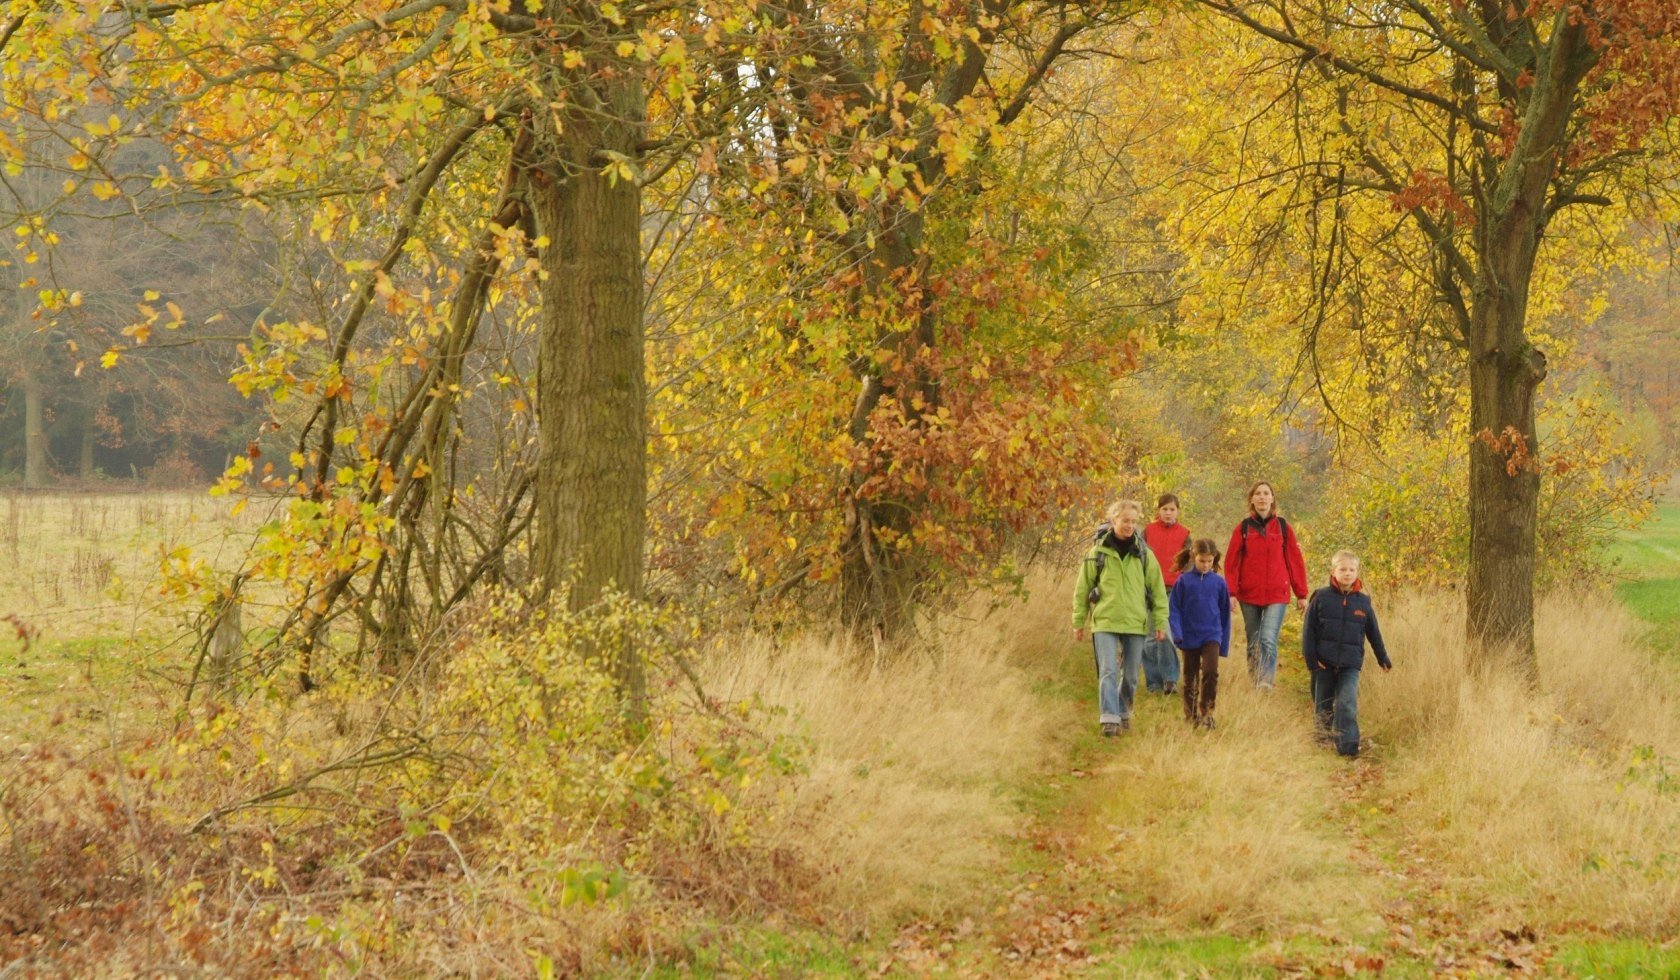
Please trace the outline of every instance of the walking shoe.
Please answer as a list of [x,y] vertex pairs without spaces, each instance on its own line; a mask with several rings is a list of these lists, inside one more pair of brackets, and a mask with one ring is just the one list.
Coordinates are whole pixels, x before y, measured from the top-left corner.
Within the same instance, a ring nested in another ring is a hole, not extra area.
[[1202,726],[1209,730],[1213,730],[1216,727],[1214,718],[1210,715],[1204,717],[1201,721]]
[[1163,693],[1170,695],[1176,693],[1176,683],[1172,682],[1165,683]]
[[1112,738],[1117,736],[1121,727],[1116,723],[1108,722],[1110,723],[1102,723],[1101,730],[1103,737],[1108,738]]
[[1130,731],[1131,726],[1129,717],[1124,717],[1119,723],[1120,730],[1125,731]]

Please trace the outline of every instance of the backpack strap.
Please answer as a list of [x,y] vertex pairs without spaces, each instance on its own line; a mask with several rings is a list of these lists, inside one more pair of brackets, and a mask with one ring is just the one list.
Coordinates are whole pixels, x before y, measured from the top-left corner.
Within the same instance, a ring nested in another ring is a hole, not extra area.
[[[1154,610],[1154,599],[1149,587],[1147,573],[1152,550],[1145,540],[1140,549],[1140,562],[1142,570],[1142,584],[1146,611],[1146,615],[1152,617]],[[1146,627],[1154,624],[1146,623]]]

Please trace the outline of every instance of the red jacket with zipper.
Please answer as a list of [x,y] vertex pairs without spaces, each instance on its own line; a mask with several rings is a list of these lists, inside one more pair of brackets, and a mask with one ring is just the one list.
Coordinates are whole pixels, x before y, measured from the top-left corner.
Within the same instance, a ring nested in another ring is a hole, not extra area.
[[1292,595],[1304,599],[1308,593],[1307,578],[1304,560],[1292,528],[1282,519],[1274,515],[1262,520],[1250,514],[1234,530],[1225,558],[1225,574],[1232,596],[1244,603],[1260,606],[1287,603]]
[[1181,523],[1167,525],[1156,519],[1143,528],[1144,539],[1160,564],[1165,585],[1168,589],[1172,588],[1180,573],[1173,569],[1178,555],[1185,549],[1191,534]]

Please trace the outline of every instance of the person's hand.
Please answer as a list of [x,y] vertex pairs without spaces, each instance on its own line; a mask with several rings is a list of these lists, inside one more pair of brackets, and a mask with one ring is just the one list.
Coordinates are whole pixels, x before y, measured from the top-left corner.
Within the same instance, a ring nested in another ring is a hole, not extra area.
[[1233,596],[1230,601],[1232,615],[1240,614],[1240,609],[1239,600]]
[[1386,663],[1380,665],[1381,669],[1386,673],[1390,672],[1393,668],[1392,663]]
[[1320,661],[1315,664],[1316,669],[1321,670],[1330,670],[1329,666]]
[[1299,612],[1304,613],[1307,607],[1307,599],[1304,597],[1297,597],[1296,601],[1296,605]]
[[1153,635],[1155,640],[1158,641],[1165,639],[1165,631],[1157,629],[1155,630]]
[[1077,642],[1084,642],[1086,639],[1086,632],[1084,628],[1076,628],[1074,631],[1074,637]]

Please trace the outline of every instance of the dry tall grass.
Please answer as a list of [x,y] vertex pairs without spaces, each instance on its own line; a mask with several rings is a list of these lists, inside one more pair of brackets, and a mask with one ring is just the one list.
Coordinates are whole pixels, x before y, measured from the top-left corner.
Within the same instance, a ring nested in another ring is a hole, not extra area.
[[1531,691],[1509,675],[1470,669],[1462,640],[1463,608],[1432,597],[1407,597],[1386,610],[1385,626],[1399,669],[1368,688],[1361,711],[1372,731],[1396,742],[1387,780],[1397,815],[1433,856],[1461,905],[1501,924],[1596,928],[1649,936],[1672,936],[1680,926],[1680,677],[1636,642],[1640,627],[1609,596],[1554,595],[1542,605],[1536,626],[1542,692]]
[[180,634],[183,606],[159,595],[159,571],[167,552],[190,547],[196,557],[222,568],[236,563],[243,554],[243,541],[230,535],[241,524],[228,518],[228,504],[200,493],[96,494],[9,493],[0,496],[0,558],[7,572],[0,576],[0,616],[10,617],[0,636],[0,700],[12,708],[0,722],[0,753],[37,742],[56,716],[85,737],[107,735],[105,720],[116,720],[123,729],[140,714],[138,702],[168,698],[169,693],[147,669],[178,666],[179,649],[165,647]]
[[971,901],[976,888],[999,870],[1005,833],[1021,816],[1009,790],[1029,774],[1044,768],[1057,753],[1051,735],[1071,722],[1064,705],[1049,703],[1031,687],[1043,669],[1046,639],[1063,636],[1065,611],[1008,603],[994,610],[977,601],[925,625],[931,645],[892,660],[877,659],[834,636],[804,636],[781,645],[762,637],[741,638],[710,662],[708,684],[713,694],[727,698],[757,697],[781,709],[785,730],[809,740],[811,770],[798,789],[797,805],[812,819],[798,822],[796,846],[833,872],[828,881],[834,902],[876,923],[908,912],[935,913]]
[[54,638],[91,638],[128,633],[154,602],[156,580],[163,552],[184,545],[216,551],[230,527],[227,504],[200,493],[155,493],[151,494],[6,494],[0,504],[0,555],[11,573],[0,579],[0,613],[16,613]]

